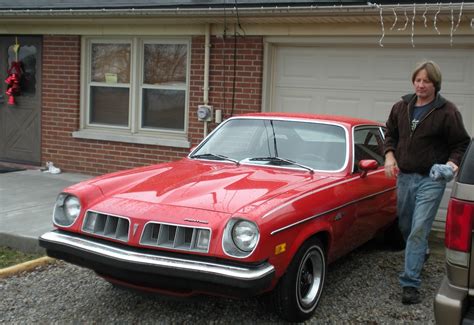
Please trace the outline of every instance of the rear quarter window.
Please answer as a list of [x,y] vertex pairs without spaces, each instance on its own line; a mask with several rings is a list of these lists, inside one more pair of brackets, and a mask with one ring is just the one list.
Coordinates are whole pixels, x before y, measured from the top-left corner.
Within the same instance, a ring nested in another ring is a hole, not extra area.
[[463,161],[461,165],[459,173],[458,182],[463,183],[470,184],[474,184],[474,139],[472,139],[470,144],[464,156]]

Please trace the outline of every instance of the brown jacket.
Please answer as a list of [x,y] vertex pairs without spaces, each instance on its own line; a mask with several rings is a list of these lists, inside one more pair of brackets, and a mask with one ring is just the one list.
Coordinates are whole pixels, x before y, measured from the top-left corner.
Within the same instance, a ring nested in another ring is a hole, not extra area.
[[434,108],[426,114],[418,124],[414,131],[411,130],[411,113],[416,100],[416,94],[410,94],[405,96],[393,106],[386,125],[387,129],[385,140],[385,153],[393,151],[401,172],[410,173],[414,172],[422,174],[428,174],[432,164],[443,164],[450,160],[459,166],[463,155],[470,141],[470,138],[463,124],[461,114],[454,104],[444,98],[438,93],[435,99]]

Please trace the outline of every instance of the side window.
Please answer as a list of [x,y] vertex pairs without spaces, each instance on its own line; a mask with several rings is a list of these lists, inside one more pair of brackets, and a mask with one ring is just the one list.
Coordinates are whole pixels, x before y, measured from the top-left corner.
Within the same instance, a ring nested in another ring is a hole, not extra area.
[[358,164],[360,160],[371,159],[376,160],[380,165],[384,165],[383,144],[383,138],[380,132],[380,128],[372,127],[364,127],[358,128],[354,131],[354,171],[358,171]]

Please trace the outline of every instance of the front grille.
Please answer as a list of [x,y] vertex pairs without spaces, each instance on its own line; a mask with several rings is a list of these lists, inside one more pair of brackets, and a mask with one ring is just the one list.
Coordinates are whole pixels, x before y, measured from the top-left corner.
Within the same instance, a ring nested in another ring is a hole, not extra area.
[[172,249],[199,252],[208,252],[210,243],[211,233],[210,229],[204,228],[199,228],[152,222],[146,224],[141,237],[140,244],[148,246],[168,248]]
[[105,214],[93,211],[87,211],[82,227],[82,231],[88,233],[94,234],[98,236],[115,239],[121,241],[128,242],[129,236],[130,220],[124,217],[117,216]]

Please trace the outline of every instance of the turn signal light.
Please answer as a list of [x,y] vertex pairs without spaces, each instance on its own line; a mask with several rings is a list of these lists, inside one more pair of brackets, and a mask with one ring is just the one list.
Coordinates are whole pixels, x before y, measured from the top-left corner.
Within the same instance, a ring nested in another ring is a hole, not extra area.
[[465,252],[469,252],[471,248],[471,238],[473,229],[474,209],[474,204],[472,203],[452,198],[449,203],[446,222],[445,245],[447,249]]

